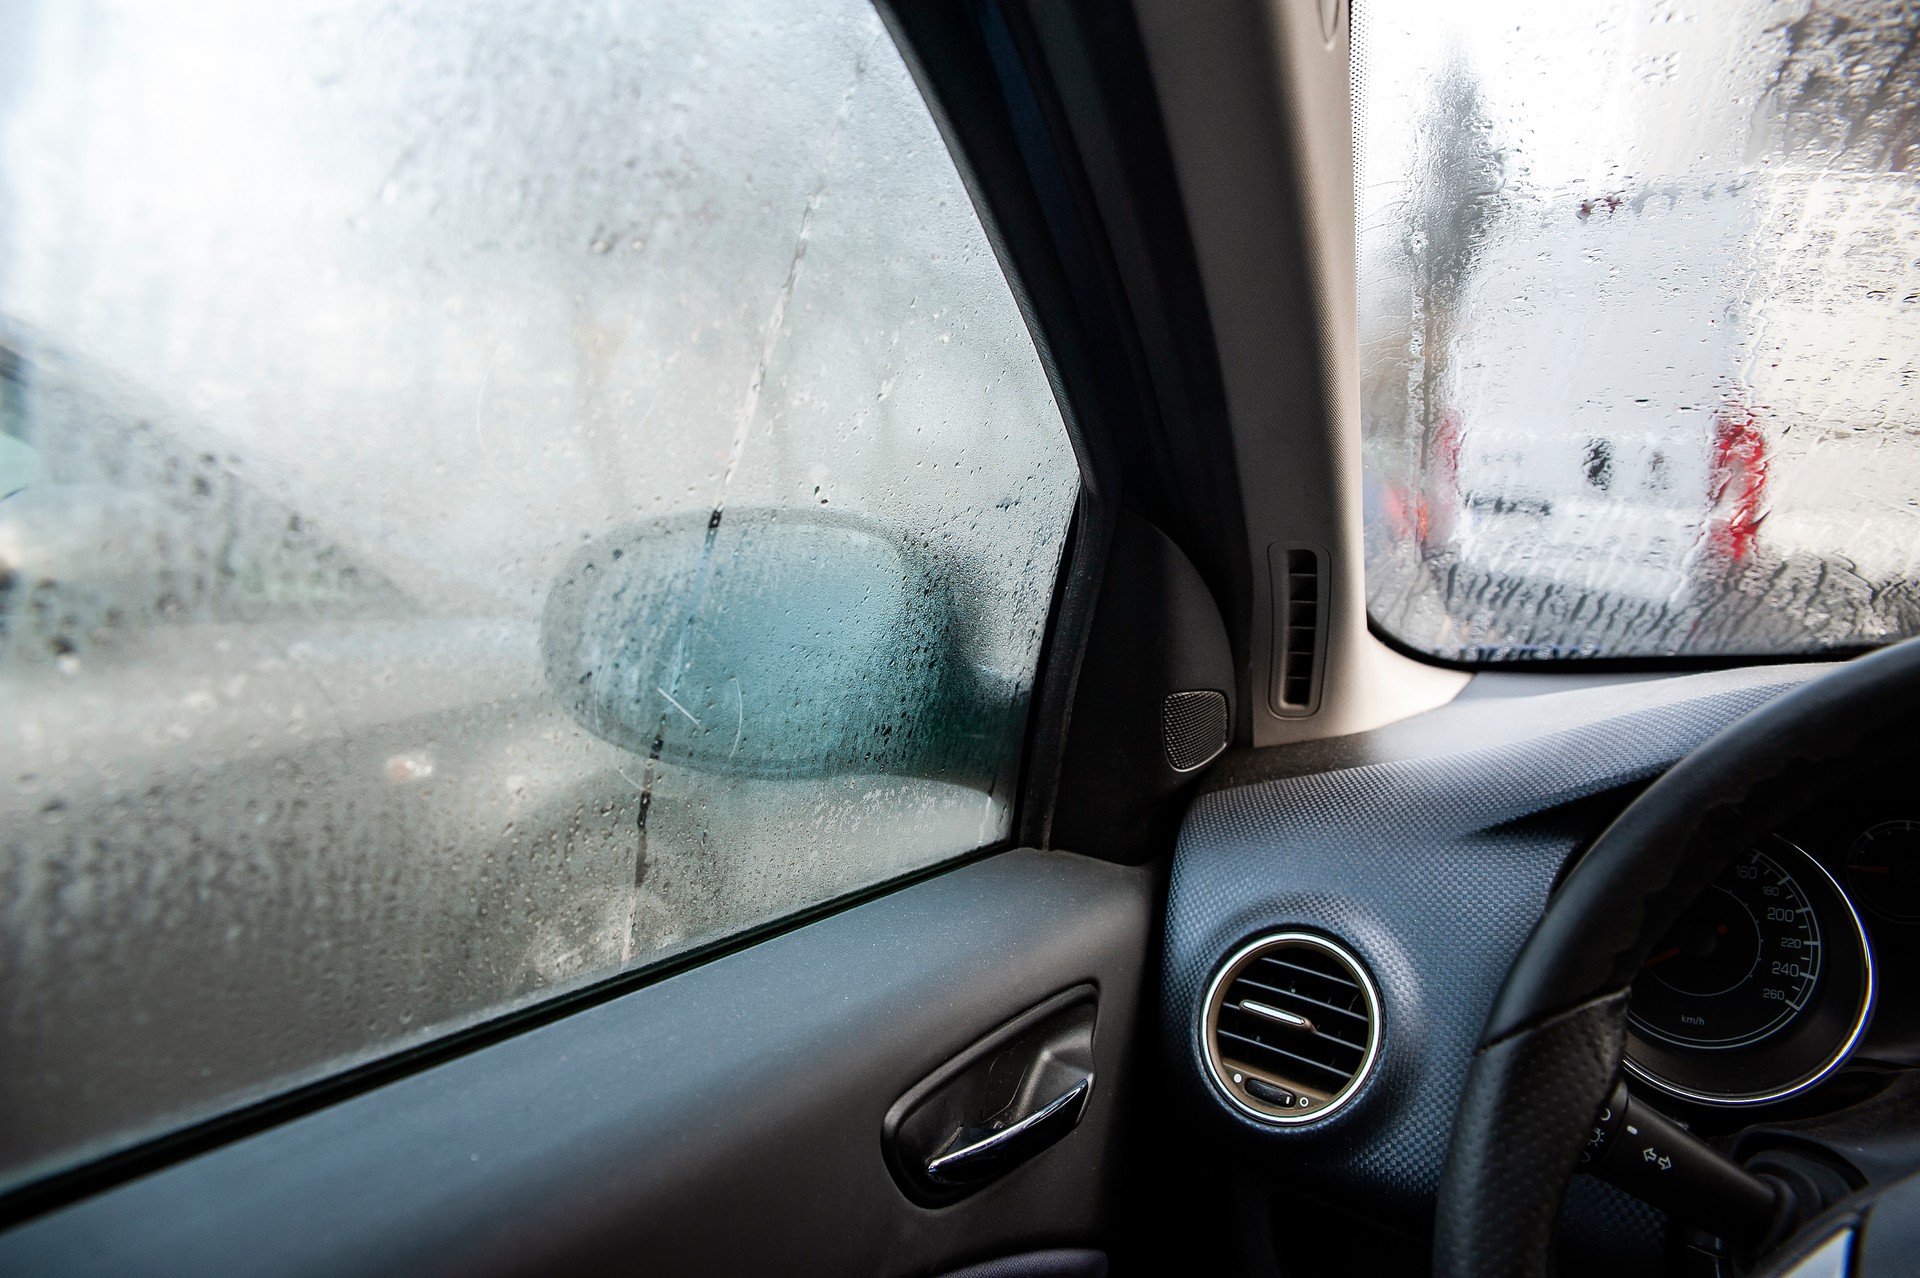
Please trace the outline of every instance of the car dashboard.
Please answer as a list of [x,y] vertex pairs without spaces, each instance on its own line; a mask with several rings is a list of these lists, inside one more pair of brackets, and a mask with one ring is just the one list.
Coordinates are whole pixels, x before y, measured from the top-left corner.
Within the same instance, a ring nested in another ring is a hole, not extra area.
[[[1740,716],[1824,670],[1802,664],[1577,685],[1537,679],[1548,693],[1476,695],[1385,729],[1309,745],[1245,752],[1223,760],[1185,822],[1170,884],[1163,995],[1167,1050],[1185,1079],[1191,1120],[1272,1169],[1286,1189],[1419,1238],[1430,1218],[1462,1085],[1496,992],[1554,890],[1582,853],[1645,786]],[[1919,1126],[1907,1112],[1920,1070],[1920,814],[1903,760],[1891,760],[1739,854],[1649,958],[1634,985],[1624,1068],[1635,1096],[1742,1158],[1792,1147],[1806,1174],[1857,1187],[1879,1166],[1899,1163]],[[1560,1224],[1567,1272],[1664,1263],[1674,1232],[1661,1214],[1598,1180],[1577,1176]],[[1262,1047],[1311,1057],[1301,1032],[1271,1018],[1274,1012],[1330,1021],[1359,1065],[1340,1079]],[[1345,955],[1365,995],[1343,1001],[1326,975],[1279,946],[1317,937]],[[1311,1096],[1310,1121],[1262,1095]]]

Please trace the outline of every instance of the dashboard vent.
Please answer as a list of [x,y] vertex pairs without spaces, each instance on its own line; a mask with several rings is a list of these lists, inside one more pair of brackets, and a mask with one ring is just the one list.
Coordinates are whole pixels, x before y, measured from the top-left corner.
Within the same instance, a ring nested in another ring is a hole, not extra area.
[[1320,653],[1323,648],[1327,615],[1325,583],[1318,551],[1303,547],[1273,547],[1269,554],[1274,596],[1274,639],[1270,694],[1273,712],[1286,718],[1310,715],[1319,707]]
[[1224,694],[1213,690],[1171,692],[1164,700],[1162,716],[1163,746],[1166,761],[1173,771],[1182,773],[1198,770],[1225,750],[1228,743],[1229,725],[1228,702]]
[[1377,1058],[1380,1026],[1379,997],[1371,979],[1355,955],[1327,938],[1307,933],[1282,933],[1251,943],[1230,958],[1212,983],[1203,1007],[1202,1040],[1214,1078],[1233,1105],[1265,1123],[1295,1124],[1313,1121],[1333,1112],[1357,1093]]

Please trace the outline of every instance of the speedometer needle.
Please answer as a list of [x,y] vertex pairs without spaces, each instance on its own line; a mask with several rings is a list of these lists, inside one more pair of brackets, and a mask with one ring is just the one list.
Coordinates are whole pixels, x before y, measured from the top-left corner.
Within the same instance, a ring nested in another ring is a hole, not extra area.
[[1650,957],[1644,962],[1643,967],[1649,968],[1679,955],[1683,952],[1680,947],[1675,946]]

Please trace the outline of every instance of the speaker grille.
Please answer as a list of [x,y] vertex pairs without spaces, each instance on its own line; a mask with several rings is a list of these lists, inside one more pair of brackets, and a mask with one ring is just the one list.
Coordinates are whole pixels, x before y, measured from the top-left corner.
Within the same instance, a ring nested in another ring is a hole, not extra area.
[[1321,936],[1286,932],[1257,941],[1231,957],[1213,984],[1204,1005],[1203,1039],[1216,1081],[1236,1107],[1262,1121],[1287,1125],[1313,1121],[1337,1109],[1356,1093],[1376,1059],[1380,1019],[1377,992],[1359,960],[1343,947]]
[[1171,692],[1164,700],[1162,718],[1164,753],[1169,766],[1176,772],[1191,772],[1209,763],[1225,749],[1228,741],[1228,703],[1224,693],[1212,690]]

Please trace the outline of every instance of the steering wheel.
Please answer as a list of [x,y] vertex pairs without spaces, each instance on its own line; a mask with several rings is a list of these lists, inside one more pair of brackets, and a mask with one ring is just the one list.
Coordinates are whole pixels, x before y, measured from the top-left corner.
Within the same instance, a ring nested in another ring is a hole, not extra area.
[[1794,813],[1838,789],[1859,761],[1882,751],[1913,748],[1900,734],[1920,731],[1920,639],[1847,663],[1748,714],[1708,740],[1647,789],[1614,821],[1565,879],[1514,962],[1495,1002],[1467,1075],[1438,1195],[1433,1272],[1441,1278],[1544,1278],[1557,1210],[1620,1073],[1630,985],[1653,948],[1689,904],[1734,858]]

